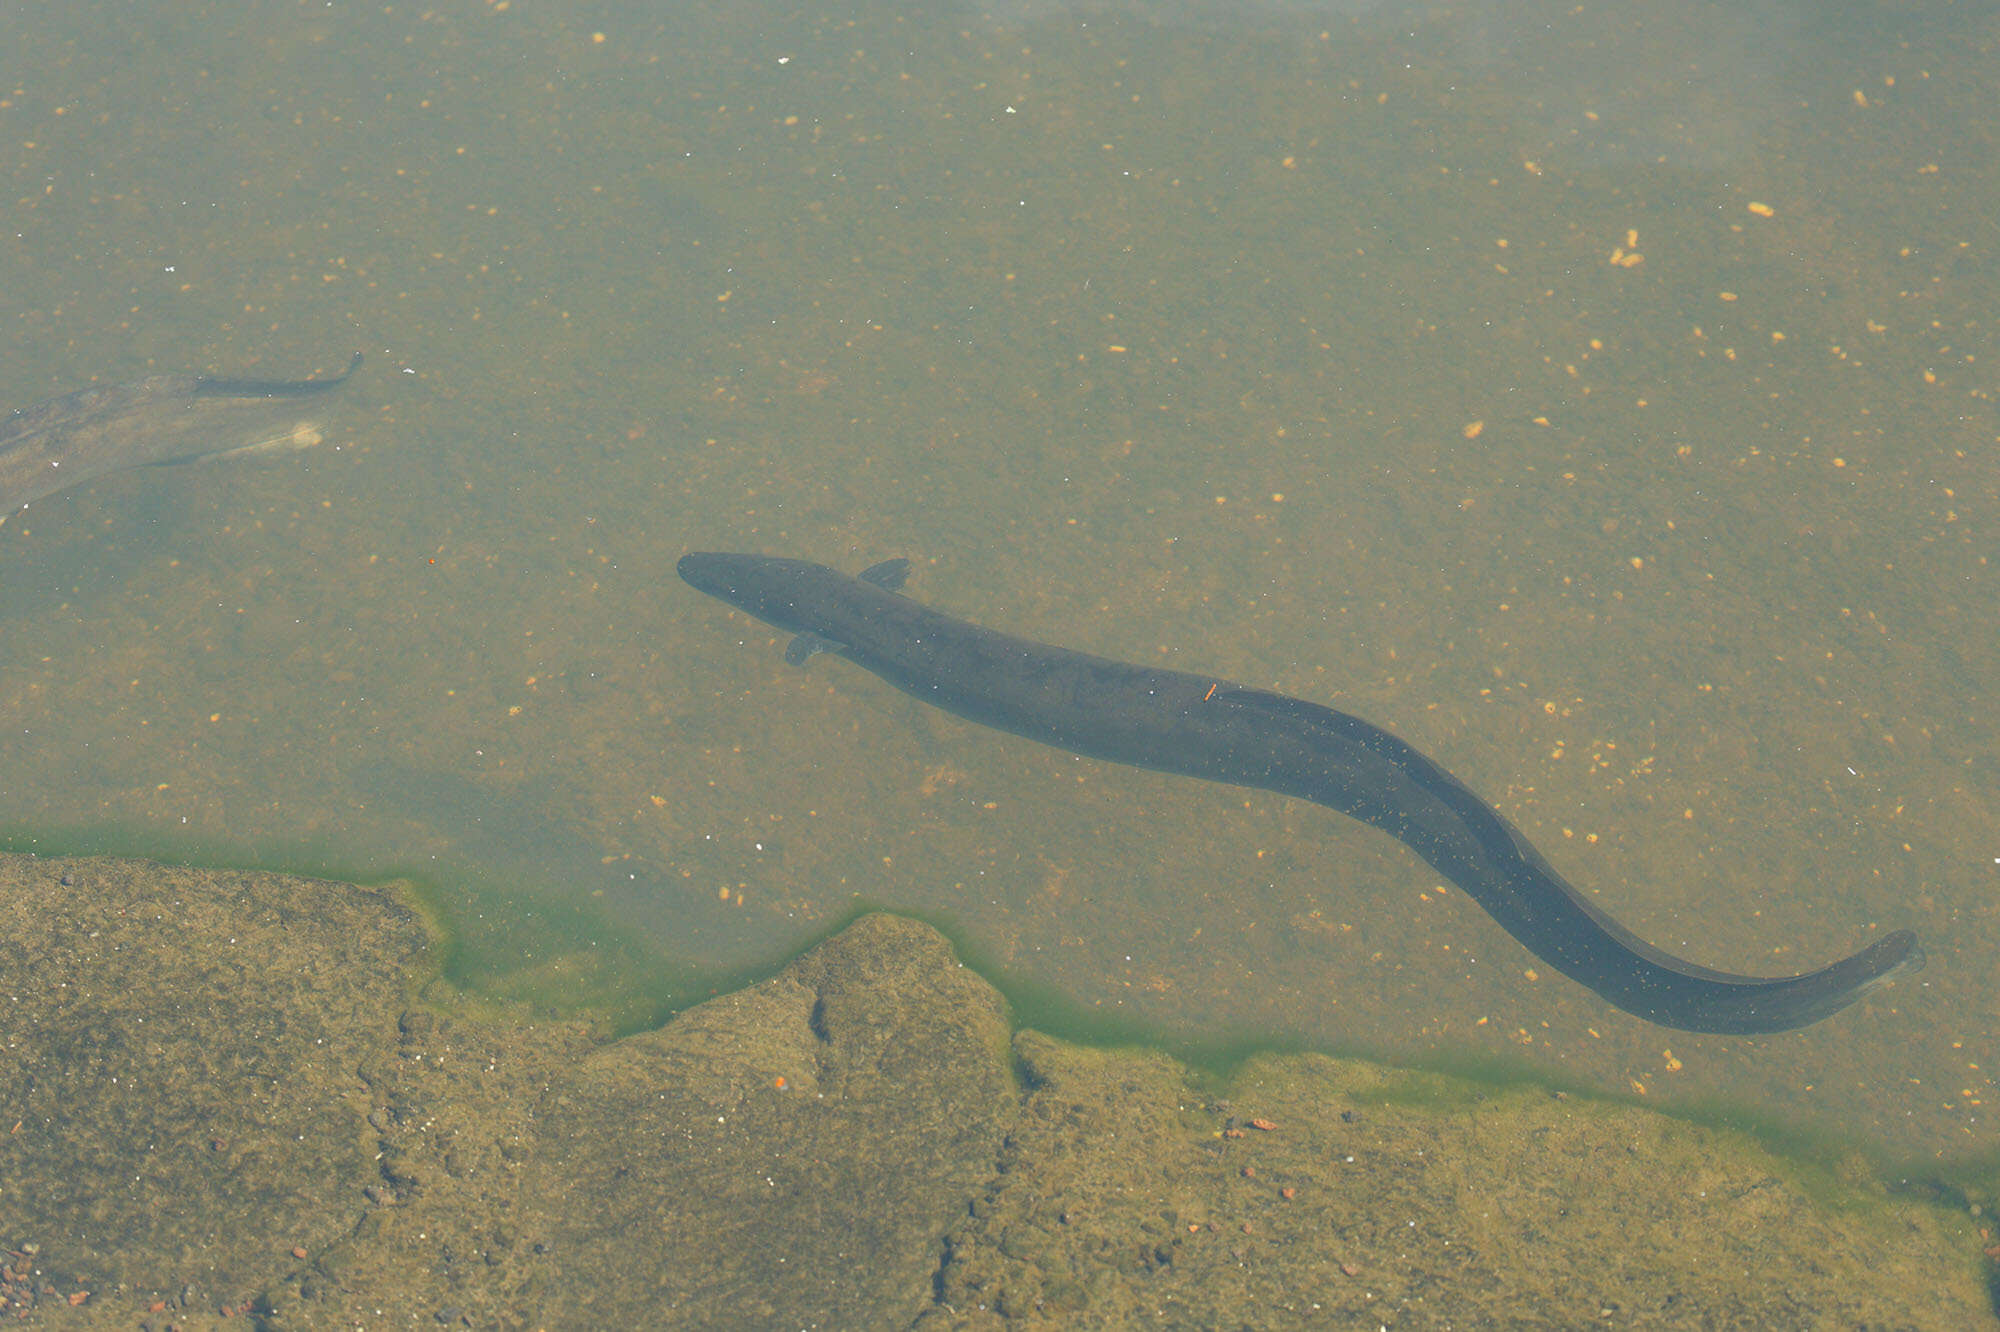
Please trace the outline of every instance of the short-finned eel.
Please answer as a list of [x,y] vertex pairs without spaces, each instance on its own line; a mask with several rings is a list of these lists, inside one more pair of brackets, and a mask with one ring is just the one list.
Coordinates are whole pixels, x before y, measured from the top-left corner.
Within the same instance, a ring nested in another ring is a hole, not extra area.
[[[80,390],[0,416],[0,523],[33,501],[94,478],[127,469],[311,447],[322,439],[315,427],[290,416],[289,401],[326,393],[345,383],[363,361],[358,351],[340,375],[317,379],[277,380],[172,374]],[[254,405],[257,400],[270,400],[286,413],[284,420]],[[245,438],[246,427],[259,428]]]
[[1845,1007],[1890,976],[1921,967],[1924,956],[1912,932],[1897,930],[1843,960],[1803,975],[1765,979],[1711,970],[1655,949],[1612,920],[1564,880],[1505,818],[1439,765],[1376,725],[1316,704],[1203,676],[1130,664],[1005,635],[938,612],[899,594],[909,561],[885,561],[854,577],[809,561],[725,553],[691,553],[679,560],[678,572],[689,584],[797,636],[786,656],[797,664],[818,651],[838,653],[913,696],[972,721],[1092,758],[1275,792],[1319,803],[1392,834],[1473,899],[1536,956],[1622,1010],[1671,1029],[1737,1034],[1777,1032],[1811,1024]]

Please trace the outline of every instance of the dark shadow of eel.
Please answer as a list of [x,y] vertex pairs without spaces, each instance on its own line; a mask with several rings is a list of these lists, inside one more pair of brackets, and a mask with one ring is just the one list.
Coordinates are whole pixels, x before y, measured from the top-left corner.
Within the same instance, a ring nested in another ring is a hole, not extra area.
[[33,501],[80,482],[124,469],[304,449],[322,442],[321,424],[289,404],[294,400],[320,395],[346,382],[363,360],[358,351],[340,376],[292,381],[186,375],[155,375],[126,384],[88,388],[12,412],[0,422],[0,523]]
[[1804,1027],[1840,1010],[1892,976],[1918,969],[1925,959],[1913,933],[1899,930],[1820,970],[1791,977],[1759,978],[1712,970],[1667,954],[1628,932],[1569,885],[1506,819],[1443,768],[1393,735],[1358,718],[1312,703],[1203,676],[1124,663],[1001,634],[932,610],[899,594],[909,561],[889,560],[854,578],[812,562],[738,554],[692,553],[679,560],[678,572],[691,585],[795,635],[786,658],[798,665],[820,650],[842,655],[918,699],[978,723],[1093,758],[1279,793],[1319,803],[1390,833],[1470,896],[1533,954],[1626,1012],[1666,1027],[1698,1032],[1765,1033]]

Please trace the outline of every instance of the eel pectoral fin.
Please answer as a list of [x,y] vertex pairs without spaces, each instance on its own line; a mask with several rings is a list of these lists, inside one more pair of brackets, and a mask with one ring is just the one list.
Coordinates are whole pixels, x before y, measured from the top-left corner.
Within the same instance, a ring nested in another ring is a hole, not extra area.
[[787,664],[796,667],[805,665],[813,655],[837,650],[837,644],[821,635],[808,631],[796,635],[787,646],[784,657]]

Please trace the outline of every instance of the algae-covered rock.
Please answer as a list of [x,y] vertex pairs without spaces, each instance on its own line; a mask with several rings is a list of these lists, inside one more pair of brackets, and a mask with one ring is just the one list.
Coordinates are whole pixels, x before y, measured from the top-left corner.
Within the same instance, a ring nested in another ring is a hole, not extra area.
[[573,1316],[602,1327],[650,1317],[675,1327],[876,1326],[908,1323],[928,1301],[942,1234],[986,1184],[1015,1107],[1002,1008],[992,988],[959,967],[943,939],[915,922],[879,915],[864,919],[762,985],[703,1004],[656,1032],[619,1042],[592,1055],[548,1101],[546,1135],[527,1184],[566,1260],[550,1290]]
[[394,1041],[394,1018],[428,941],[419,919],[382,892],[272,875],[203,872],[108,859],[54,861],[0,855],[0,989],[8,1062],[0,1098],[0,1244],[38,1246],[32,1257],[56,1295],[123,1293],[124,1301],[216,1308],[243,1302],[292,1262],[292,1247],[316,1248],[352,1230],[375,1172],[355,1068]]
[[1973,1327],[1992,1323],[1967,1225],[1927,1207],[1856,1187],[1831,1203],[1808,1194],[1792,1169],[1743,1136],[1625,1107],[1524,1088],[1505,1090],[1311,1055],[1253,1059],[1221,1091],[1198,1091],[1175,1062],[1146,1052],[1084,1050],[1024,1032],[1016,1043],[1033,1085],[993,1185],[951,1236],[930,1325],[1281,1327],[1317,1320],[1330,1326]]
[[385,1177],[373,1189],[377,1205],[351,1238],[267,1290],[262,1304],[272,1325],[310,1327],[393,1308],[449,1323],[585,1328],[893,1325],[912,1321],[928,1301],[942,1234],[988,1178],[1016,1104],[1001,1002],[927,926],[879,915],[863,919],[757,986],[698,1005],[660,1029],[602,1045],[563,1023],[526,1028],[425,1012],[405,1014],[396,1059],[370,1074]]
[[422,1004],[408,996],[429,971],[424,922],[390,890],[102,860],[58,862],[0,856],[0,992],[10,1070],[0,1093],[0,1314],[79,1325],[197,1327],[251,1313],[267,1329],[364,1325],[489,1327],[1164,1326],[1993,1326],[1974,1221],[1857,1184],[1812,1177],[1739,1135],[1616,1105],[1313,1056],[1259,1057],[1216,1086],[1158,1052],[1089,1050],[1007,1027],[1002,1001],[928,926],[887,916],[865,917],[761,983],[686,1011],[660,1029],[607,1043],[581,1022],[511,1020],[463,1006],[434,984]]

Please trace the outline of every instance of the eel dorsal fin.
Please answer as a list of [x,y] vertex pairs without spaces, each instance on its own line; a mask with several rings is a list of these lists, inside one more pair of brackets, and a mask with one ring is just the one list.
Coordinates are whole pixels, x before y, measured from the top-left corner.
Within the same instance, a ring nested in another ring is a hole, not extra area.
[[911,562],[906,557],[897,557],[876,563],[863,570],[858,576],[860,580],[891,592],[899,592],[907,579]]

